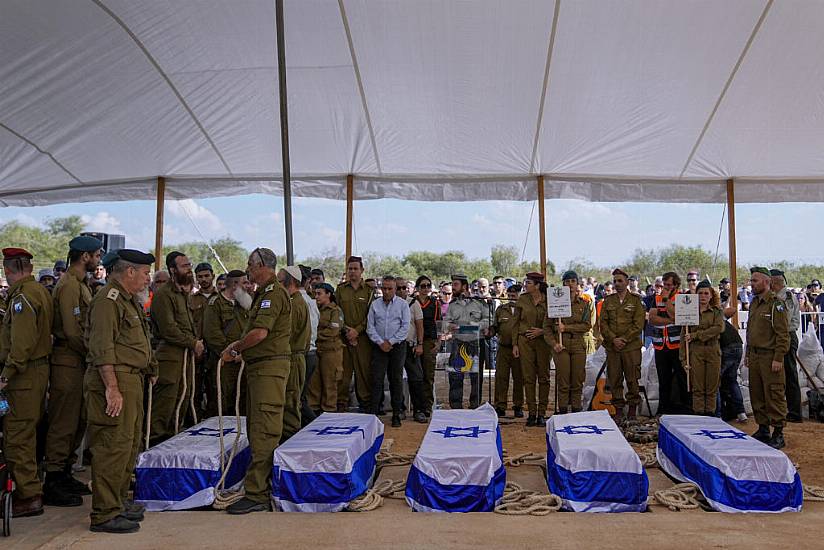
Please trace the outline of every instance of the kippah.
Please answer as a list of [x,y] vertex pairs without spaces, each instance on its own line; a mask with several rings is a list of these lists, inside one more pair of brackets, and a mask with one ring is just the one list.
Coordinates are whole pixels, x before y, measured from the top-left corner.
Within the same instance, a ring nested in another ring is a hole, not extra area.
[[84,252],[95,252],[103,248],[103,242],[96,238],[88,235],[81,235],[74,238],[69,241],[69,249]]
[[759,266],[754,266],[750,268],[750,273],[752,274],[759,273],[763,274],[767,276],[771,276],[769,269],[765,267]]
[[228,272],[227,277],[232,278],[238,278],[246,276],[246,272],[239,270],[235,269],[237,270],[232,270]]
[[26,250],[22,248],[9,247],[2,249],[4,260],[21,259],[21,258],[32,259],[33,255]]
[[213,273],[214,271],[210,263],[206,262],[200,262],[196,267],[194,271],[196,273],[198,272],[207,270]]
[[134,249],[121,249],[117,251],[117,256],[121,259],[128,262],[140,265],[151,265],[155,260],[154,254],[144,253]]
[[287,273],[299,283],[302,279],[302,275],[300,270],[297,266],[291,265],[283,268]]

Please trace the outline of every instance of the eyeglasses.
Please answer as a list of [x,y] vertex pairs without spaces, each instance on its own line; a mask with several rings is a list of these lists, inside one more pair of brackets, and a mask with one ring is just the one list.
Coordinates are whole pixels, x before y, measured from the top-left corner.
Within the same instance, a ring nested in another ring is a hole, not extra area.
[[697,282],[697,279],[687,279],[688,282]]

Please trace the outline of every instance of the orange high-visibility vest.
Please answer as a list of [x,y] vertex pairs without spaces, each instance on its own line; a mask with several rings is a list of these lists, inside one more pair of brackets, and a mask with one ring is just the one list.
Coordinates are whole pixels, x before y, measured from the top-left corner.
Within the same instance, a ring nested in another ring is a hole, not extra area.
[[[669,324],[664,326],[653,326],[652,337],[653,348],[657,350],[670,349],[680,349],[680,327],[673,324]],[[662,295],[656,295],[656,307],[659,312],[666,313],[666,304]],[[670,299],[674,299],[675,295],[680,294],[677,290]]]

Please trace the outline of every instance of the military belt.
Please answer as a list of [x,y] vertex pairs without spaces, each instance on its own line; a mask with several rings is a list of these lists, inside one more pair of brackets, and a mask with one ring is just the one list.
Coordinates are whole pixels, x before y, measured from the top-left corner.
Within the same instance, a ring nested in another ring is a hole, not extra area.
[[139,367],[134,367],[126,365],[114,365],[113,369],[116,372],[120,372],[130,374],[141,374],[143,371],[143,369]]
[[49,356],[44,357],[27,361],[26,364],[27,368],[30,367],[49,366]]
[[248,366],[253,365],[260,362],[277,360],[282,359],[289,359],[291,355],[287,354],[268,356],[256,358],[245,360],[245,364]]
[[747,350],[753,353],[758,354],[770,354],[770,355],[774,354],[774,350],[772,349],[752,346],[748,346]]

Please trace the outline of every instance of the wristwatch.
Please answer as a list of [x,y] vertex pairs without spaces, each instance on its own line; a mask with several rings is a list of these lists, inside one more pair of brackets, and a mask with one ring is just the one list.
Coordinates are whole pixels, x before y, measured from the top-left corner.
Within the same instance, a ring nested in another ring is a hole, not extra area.
[[234,349],[233,349],[229,351],[231,357],[236,357],[240,354]]

